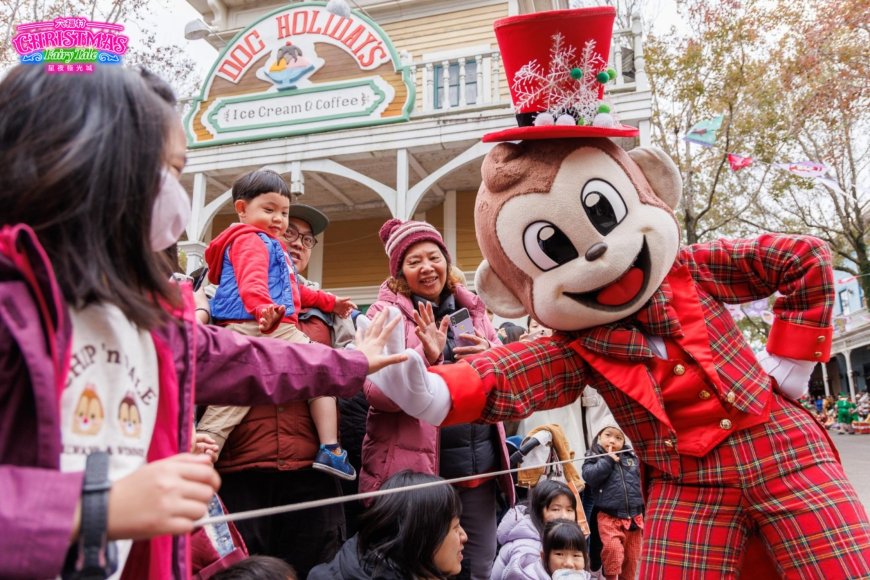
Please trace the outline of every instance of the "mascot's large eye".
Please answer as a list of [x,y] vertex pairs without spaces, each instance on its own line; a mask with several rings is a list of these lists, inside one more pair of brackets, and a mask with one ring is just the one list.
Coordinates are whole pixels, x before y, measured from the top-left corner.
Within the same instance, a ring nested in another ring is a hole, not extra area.
[[550,222],[538,221],[528,225],[524,233],[524,246],[527,254],[534,264],[543,271],[547,271],[557,267],[578,257],[578,252],[565,234],[557,227]]
[[627,213],[626,205],[622,197],[612,185],[605,181],[597,179],[593,179],[586,183],[581,194],[582,204],[591,223],[601,235],[606,236],[624,219]]

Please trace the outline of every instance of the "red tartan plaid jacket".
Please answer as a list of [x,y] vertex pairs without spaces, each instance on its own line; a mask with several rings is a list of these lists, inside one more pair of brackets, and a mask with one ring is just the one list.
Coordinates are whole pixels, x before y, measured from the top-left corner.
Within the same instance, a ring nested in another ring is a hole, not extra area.
[[[646,363],[654,358],[644,334],[673,338],[681,342],[689,356],[700,366],[711,385],[722,399],[730,392],[735,410],[754,415],[766,414],[773,380],[764,372],[743,335],[724,305],[750,302],[779,293],[773,308],[775,317],[766,348],[772,354],[802,360],[827,361],[830,356],[834,286],[830,252],[825,243],[813,237],[769,234],[750,240],[721,240],[682,248],[670,273],[645,307],[628,319],[574,333],[556,333],[553,337],[498,347],[462,363],[429,368],[444,378],[452,395],[452,410],[443,424],[477,421],[495,422],[525,417],[535,411],[563,406],[577,399],[586,385],[594,386],[605,399],[622,429],[628,434],[641,461],[678,477],[681,465],[675,442],[676,433],[664,410],[660,389]],[[707,337],[685,337],[680,319],[700,314],[706,322]],[[697,294],[696,300],[684,301],[679,313],[672,305],[674,287]],[[711,429],[718,429],[718,419],[711,420]]]

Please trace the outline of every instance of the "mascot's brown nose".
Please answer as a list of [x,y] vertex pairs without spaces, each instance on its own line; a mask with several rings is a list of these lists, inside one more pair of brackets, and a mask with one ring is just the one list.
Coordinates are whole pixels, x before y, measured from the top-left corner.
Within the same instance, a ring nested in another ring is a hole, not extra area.
[[597,242],[590,247],[585,254],[585,258],[590,262],[595,260],[599,258],[607,251],[607,247],[606,243],[601,242]]

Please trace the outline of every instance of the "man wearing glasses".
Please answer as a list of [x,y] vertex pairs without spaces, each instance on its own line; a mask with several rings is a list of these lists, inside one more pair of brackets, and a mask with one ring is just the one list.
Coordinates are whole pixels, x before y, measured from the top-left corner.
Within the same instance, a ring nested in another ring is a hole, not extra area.
[[[326,230],[329,224],[328,217],[315,208],[304,204],[293,203],[289,211],[289,223],[284,240],[297,271],[297,282],[313,289],[319,289],[319,283],[307,279],[299,273],[307,270],[313,249],[318,242],[316,237]],[[314,341],[337,348],[343,348],[353,340],[355,331],[351,318],[342,318],[310,307],[299,312],[299,328]],[[350,399],[338,399],[340,414],[340,439],[343,447],[348,454],[348,460],[358,471],[361,463],[361,449],[369,403],[362,392]],[[361,504],[355,502],[344,504],[347,538],[356,533],[356,520],[362,510]],[[340,484],[345,494],[354,494],[358,492],[357,482],[341,480]],[[336,505],[336,509],[340,515],[341,507]]]

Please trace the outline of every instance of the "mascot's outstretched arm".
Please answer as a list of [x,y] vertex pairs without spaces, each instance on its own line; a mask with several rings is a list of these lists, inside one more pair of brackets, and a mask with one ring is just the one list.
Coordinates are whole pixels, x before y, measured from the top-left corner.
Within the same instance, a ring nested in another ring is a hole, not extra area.
[[[386,353],[406,353],[408,361],[387,367],[369,376],[370,380],[406,413],[434,425],[454,424],[484,419],[489,422],[527,416],[537,410],[561,407],[570,403],[578,397],[586,383],[583,363],[569,346],[571,340],[567,335],[559,334],[530,343],[515,343],[489,350],[469,362],[464,361],[450,365],[428,367],[416,351],[404,348],[403,327],[398,325],[385,348]],[[357,323],[364,329],[367,325],[367,319],[360,317]],[[390,318],[401,315],[395,308],[390,308]]]

